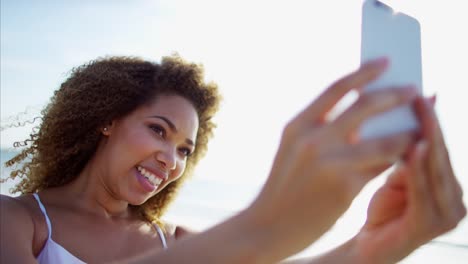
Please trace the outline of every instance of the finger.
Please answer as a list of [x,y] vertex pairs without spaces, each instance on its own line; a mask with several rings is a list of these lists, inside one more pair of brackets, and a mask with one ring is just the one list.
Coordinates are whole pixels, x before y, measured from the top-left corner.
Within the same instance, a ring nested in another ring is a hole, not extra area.
[[370,171],[371,175],[378,175],[382,174],[382,173],[390,168],[395,164],[392,163],[389,163],[385,164],[379,167],[377,167]]
[[456,178],[450,162],[449,154],[445,144],[442,132],[435,112],[430,101],[421,98],[415,102],[419,106],[417,110],[419,116],[421,116],[421,121],[422,133],[423,135],[429,143],[428,163],[427,163],[431,186],[440,211],[443,215],[450,216],[453,212],[453,207],[462,197],[463,193],[459,183]]
[[348,109],[343,112],[335,121],[338,127],[338,130],[344,134],[348,135],[357,129],[367,119],[375,115],[392,109],[405,104],[409,104],[417,95],[417,91],[414,86],[405,86],[403,87],[394,87],[366,93],[360,96],[354,104]]
[[434,95],[430,97],[429,100],[430,103],[433,108],[436,104],[437,100],[437,96],[435,95]]
[[341,158],[342,162],[341,162],[335,166],[343,166],[362,175],[367,175],[365,181],[367,181],[379,174],[369,173],[370,172],[379,172],[383,168],[388,168],[401,158],[402,156],[407,150],[414,140],[414,134],[409,132],[401,133],[376,139],[367,140],[355,145],[349,145],[347,149],[341,151],[339,155],[347,158]]
[[417,143],[410,151],[405,161],[407,169],[409,170],[408,175],[408,191],[409,203],[413,206],[415,215],[424,219],[433,219],[433,215],[436,209],[434,203],[434,199],[431,193],[430,186],[424,166],[428,150],[428,143],[423,140]]
[[333,84],[327,89],[308,107],[303,111],[301,115],[310,122],[323,122],[326,115],[348,92],[354,89],[359,89],[374,80],[385,71],[388,65],[388,61],[385,57],[380,59],[374,60],[361,66],[358,70],[339,80]]
[[419,96],[415,101],[415,111],[420,121],[420,131],[421,135],[429,144],[429,151],[428,160],[429,171],[436,176],[431,178],[432,184],[439,187],[446,185],[446,180],[439,176],[444,173],[453,174],[453,170],[447,166],[450,162],[443,138],[441,130],[438,123],[436,115],[430,102]]
[[440,137],[441,133],[440,128],[438,123],[437,118],[432,106],[432,103],[427,101],[425,98],[419,96],[415,100],[415,112],[420,122],[421,129],[421,136],[425,138],[429,141],[433,139],[436,135],[437,132]]
[[406,169],[404,164],[400,162],[388,177],[385,184],[387,184],[395,188],[406,188],[407,184],[406,182],[407,180],[407,176]]
[[407,193],[404,187],[396,185],[387,182],[377,190],[373,196],[368,207],[368,211],[366,224],[376,225],[375,226],[387,223],[396,217],[401,215],[407,205]]
[[429,143],[423,139],[416,146],[416,147],[408,157],[407,161],[410,177],[408,177],[408,193],[411,215],[411,219],[418,223],[425,237],[421,237],[424,240],[430,239],[447,231],[453,229],[466,214],[466,210],[461,199],[453,203],[447,201],[442,208],[438,199],[434,194],[430,180],[430,174],[427,169],[429,150]]
[[[452,167],[450,161],[448,150],[446,146],[442,131],[434,109],[432,99],[425,100],[424,98],[420,97],[415,100],[415,111],[420,121],[421,131],[422,136],[430,143],[430,156],[429,164],[432,171],[440,171],[433,177],[437,177],[431,180],[438,186],[445,185],[447,182],[450,183],[460,197],[462,196],[462,190],[456,178]],[[448,182],[445,178],[449,178]]]

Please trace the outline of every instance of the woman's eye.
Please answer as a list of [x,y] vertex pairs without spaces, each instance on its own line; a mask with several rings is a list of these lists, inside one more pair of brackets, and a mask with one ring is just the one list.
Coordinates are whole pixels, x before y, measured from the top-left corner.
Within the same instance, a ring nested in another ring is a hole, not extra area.
[[184,156],[185,157],[189,157],[192,153],[190,149],[186,148],[183,148],[179,150]]
[[166,136],[166,132],[164,128],[158,125],[151,125],[150,128],[151,129],[157,134],[162,137],[164,138]]

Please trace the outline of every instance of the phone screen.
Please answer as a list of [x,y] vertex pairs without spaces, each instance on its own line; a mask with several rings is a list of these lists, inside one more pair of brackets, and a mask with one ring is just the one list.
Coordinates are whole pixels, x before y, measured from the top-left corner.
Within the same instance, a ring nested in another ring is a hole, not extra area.
[[[418,87],[422,94],[422,69],[420,25],[416,19],[404,13],[395,13],[392,8],[379,1],[368,0],[364,2],[362,12],[361,49],[361,63],[384,56],[390,59],[390,65],[386,72],[378,79],[365,87],[364,92],[379,89],[384,89],[391,86],[414,85]],[[372,138],[410,130],[416,130],[418,127],[418,121],[412,110],[411,106],[407,105],[396,109],[376,116],[372,118],[362,126],[360,133],[361,138]]]

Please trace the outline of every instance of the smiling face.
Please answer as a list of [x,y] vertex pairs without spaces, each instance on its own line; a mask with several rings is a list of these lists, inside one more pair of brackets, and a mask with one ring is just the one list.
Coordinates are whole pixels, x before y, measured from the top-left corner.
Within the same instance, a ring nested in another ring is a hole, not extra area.
[[136,206],[143,203],[161,190],[171,182],[178,179],[183,174],[188,157],[194,150],[198,127],[198,118],[196,110],[190,102],[184,98],[176,95],[162,95],[149,104],[140,107],[128,115],[111,123],[103,133],[105,138],[100,146],[101,150],[101,158],[104,162],[98,175],[100,182],[111,196],[120,200],[124,200]]

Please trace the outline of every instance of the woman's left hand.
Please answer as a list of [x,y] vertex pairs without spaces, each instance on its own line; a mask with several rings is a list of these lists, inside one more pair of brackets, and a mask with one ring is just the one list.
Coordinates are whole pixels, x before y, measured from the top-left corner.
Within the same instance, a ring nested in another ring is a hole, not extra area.
[[389,177],[387,181],[374,195],[369,206],[367,220],[360,232],[354,238],[354,253],[357,254],[358,263],[395,263],[402,259],[420,246],[428,242],[434,238],[455,228],[467,213],[462,200],[462,190],[453,172],[448,153],[433,105],[429,99],[418,98],[415,103],[415,109],[421,123],[421,139],[402,162]]

